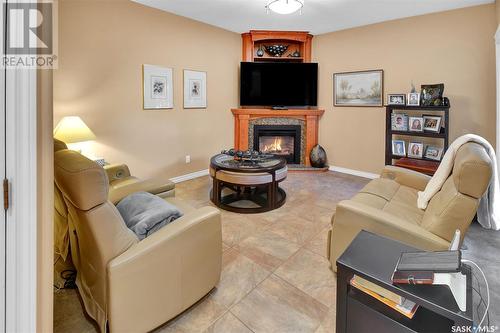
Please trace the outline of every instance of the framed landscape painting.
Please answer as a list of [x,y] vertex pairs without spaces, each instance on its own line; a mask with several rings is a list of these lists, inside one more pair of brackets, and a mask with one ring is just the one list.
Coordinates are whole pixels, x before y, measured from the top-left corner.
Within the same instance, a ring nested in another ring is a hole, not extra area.
[[144,64],[143,67],[143,109],[147,110],[154,109],[169,109],[173,108],[173,79],[172,81],[173,72],[171,68],[167,68]]
[[206,94],[207,88],[207,73],[200,71],[184,70],[184,108],[207,108],[207,98]]
[[334,106],[370,107],[378,107],[383,106],[383,70],[371,70],[369,71],[361,71],[353,72],[335,73],[333,77],[334,81]]

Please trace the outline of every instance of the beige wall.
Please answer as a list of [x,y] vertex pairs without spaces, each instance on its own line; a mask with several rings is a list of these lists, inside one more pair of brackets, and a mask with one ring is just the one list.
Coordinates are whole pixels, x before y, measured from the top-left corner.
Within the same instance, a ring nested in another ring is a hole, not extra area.
[[500,24],[500,0],[496,0],[495,6],[496,4],[496,10],[497,24]]
[[52,132],[53,114],[52,106],[53,102],[52,95],[52,71],[48,70],[37,70],[37,77],[37,187],[38,191],[37,202],[37,332],[51,332],[53,328],[53,215],[54,207],[53,200],[53,149]]
[[313,52],[314,61],[319,62],[319,105],[327,109],[320,123],[320,143],[327,149],[330,165],[378,173],[384,165],[385,108],[367,108],[333,107],[333,73],[339,72],[378,69],[384,69],[384,93],[409,93],[411,81],[418,87],[426,83],[445,83],[445,93],[451,100],[451,140],[465,133],[477,133],[495,144],[495,55],[493,37],[496,29],[495,4],[494,4],[392,21],[318,36],[314,37]]
[[[105,157],[109,163],[128,163],[133,173],[141,177],[163,176],[170,177],[205,169],[209,156],[233,144],[233,123],[230,108],[238,105],[238,64],[241,58],[241,38],[237,34],[127,1],[64,0],[60,3],[59,39],[59,68],[54,74],[54,120],[56,124],[63,115],[80,115],[98,137],[92,148],[95,155]],[[326,148],[331,165],[378,173],[384,164],[384,108],[347,108],[333,107],[333,72],[383,68],[385,75],[385,93],[409,92],[411,80],[418,87],[424,83],[445,83],[445,95],[451,99],[451,140],[468,131],[482,135],[495,142],[495,73],[493,36],[497,25],[496,4],[487,5],[393,21],[316,36],[313,41],[313,58],[320,64],[319,105],[327,110],[320,124],[320,143]],[[142,111],[141,65],[145,63],[174,68],[174,110]],[[184,68],[208,71],[208,108],[204,110],[182,109],[182,72]],[[185,155],[191,155],[192,164],[185,164]]]
[[[110,163],[127,163],[133,174],[142,177],[164,176],[172,177],[207,168],[210,156],[233,144],[233,120],[230,108],[238,105],[238,76],[241,57],[241,37],[237,34],[127,1],[64,0],[59,3],[59,69],[54,72],[54,125],[65,115],[79,115],[98,137],[92,148],[95,155],[104,157]],[[174,110],[142,111],[142,64],[150,64],[174,68]],[[207,71],[208,81],[208,109],[183,109],[183,69]],[[185,155],[191,155],[192,164],[185,164]]]

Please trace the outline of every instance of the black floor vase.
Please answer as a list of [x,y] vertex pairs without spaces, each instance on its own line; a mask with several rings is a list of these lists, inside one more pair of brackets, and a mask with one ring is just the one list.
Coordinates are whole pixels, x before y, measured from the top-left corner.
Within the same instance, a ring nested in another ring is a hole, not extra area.
[[318,144],[316,145],[315,145],[311,151],[310,156],[310,161],[312,166],[317,168],[321,168],[325,167],[327,162],[327,158],[325,150]]

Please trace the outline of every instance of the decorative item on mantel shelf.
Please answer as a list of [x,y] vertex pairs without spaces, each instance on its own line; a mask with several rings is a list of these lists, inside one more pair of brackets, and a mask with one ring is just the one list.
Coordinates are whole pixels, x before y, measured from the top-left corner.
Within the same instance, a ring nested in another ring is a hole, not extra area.
[[258,49],[256,53],[257,56],[259,57],[263,57],[264,55],[264,51],[262,47],[262,44]]
[[310,159],[311,165],[312,166],[316,168],[322,168],[326,166],[327,159],[326,152],[323,147],[318,144],[312,148],[310,155]]
[[280,57],[285,53],[289,46],[290,45],[279,44],[276,44],[272,45],[265,45],[264,47],[267,53],[275,57]]
[[292,53],[288,55],[288,57],[299,58],[301,55],[299,51],[297,50]]

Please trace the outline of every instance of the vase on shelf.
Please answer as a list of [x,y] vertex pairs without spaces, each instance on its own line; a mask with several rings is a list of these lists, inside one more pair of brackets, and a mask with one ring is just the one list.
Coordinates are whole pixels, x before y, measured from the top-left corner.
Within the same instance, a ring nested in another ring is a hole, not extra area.
[[258,57],[262,57],[264,55],[264,51],[262,47],[262,44],[258,49],[256,54]]

